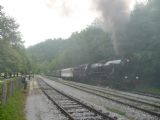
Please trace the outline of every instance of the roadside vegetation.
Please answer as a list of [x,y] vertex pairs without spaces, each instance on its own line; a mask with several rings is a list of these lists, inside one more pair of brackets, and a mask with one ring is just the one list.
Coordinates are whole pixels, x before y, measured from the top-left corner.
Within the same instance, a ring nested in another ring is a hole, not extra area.
[[[25,93],[20,89],[16,89],[16,85],[11,87],[15,87],[15,89],[11,91],[11,89],[7,90],[7,93],[6,91],[7,96],[9,96],[6,100],[4,104],[3,105],[1,101],[2,99],[2,83],[4,80],[5,79],[1,76],[4,76],[4,73],[10,75],[20,72],[23,73],[28,73],[30,70],[30,62],[26,54],[26,51],[24,47],[20,32],[18,31],[18,27],[19,27],[15,20],[11,17],[6,15],[4,11],[3,12],[3,8],[0,4],[0,120],[25,120],[25,114],[24,110],[25,104],[26,93]],[[7,89],[8,89],[11,83],[8,80],[7,83]],[[9,95],[12,93],[13,93],[13,95]],[[14,77],[13,80],[15,79]]]
[[30,68],[30,63],[28,58],[26,54],[25,47],[24,49],[23,41],[22,41],[20,32],[18,30],[19,26],[14,19],[9,16],[7,16],[3,10],[3,8],[0,4],[0,73],[15,73],[19,72],[24,73],[28,72]]
[[13,96],[8,99],[7,103],[3,105],[1,103],[0,106],[0,120],[26,120],[25,115],[25,110],[24,112],[25,105],[26,93],[25,93],[21,91],[16,91]]

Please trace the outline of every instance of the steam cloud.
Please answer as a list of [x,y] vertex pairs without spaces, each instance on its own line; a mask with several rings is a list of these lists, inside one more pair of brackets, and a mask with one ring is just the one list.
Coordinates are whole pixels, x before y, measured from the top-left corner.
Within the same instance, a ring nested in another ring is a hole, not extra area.
[[65,0],[46,0],[48,8],[49,7],[50,8],[54,7],[57,8],[60,13],[65,16],[69,16],[73,11],[72,12],[71,4],[72,0],[67,0],[69,1]]
[[[103,20],[104,24],[103,28],[108,32],[109,32],[112,34],[112,38],[115,51],[118,54],[120,54],[121,51],[120,46],[120,39],[124,39],[123,38],[125,27],[129,20],[129,18],[131,11],[131,4],[134,5],[132,4],[136,1],[134,0],[91,0],[93,4],[93,8],[95,8],[97,13],[97,11],[100,12],[101,16],[100,19]],[[74,2],[78,2],[75,0],[46,0],[47,2],[48,7],[53,7],[58,9],[63,15],[68,16],[69,16],[74,12],[72,7]],[[85,3],[84,0],[83,2]]]
[[111,32],[112,36],[112,37],[114,48],[117,54],[119,54],[120,49],[119,46],[119,38],[120,40],[123,36],[123,30],[124,30],[127,23],[128,22],[131,10],[130,9],[131,2],[134,2],[134,0],[93,0],[94,6],[101,14],[101,16],[104,22],[105,27],[104,25],[105,30]]

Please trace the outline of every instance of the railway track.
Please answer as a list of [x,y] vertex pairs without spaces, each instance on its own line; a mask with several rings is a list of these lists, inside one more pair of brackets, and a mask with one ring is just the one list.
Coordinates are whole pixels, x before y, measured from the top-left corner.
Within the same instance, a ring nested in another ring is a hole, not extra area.
[[137,94],[145,96],[151,97],[155,98],[160,99],[160,96],[159,95],[151,94],[146,93],[141,91],[134,91],[130,93]]
[[68,83],[70,86],[70,84],[85,88],[99,92],[101,92],[101,93],[110,95],[121,98],[135,102],[137,102],[143,104],[149,105],[157,108],[160,108],[160,99],[159,101],[155,101],[151,102],[151,100],[148,100],[143,98],[139,98],[134,96],[134,97],[127,94],[123,94],[117,93],[116,92],[111,90],[107,90],[104,88],[98,88],[94,86],[85,85],[85,84],[71,82],[63,81],[62,82],[60,81],[58,82],[64,83]]
[[94,88],[88,87],[87,86],[77,83],[76,83],[60,80],[56,80],[56,82],[59,82],[63,84],[80,90],[83,91],[99,96],[103,98],[108,99],[121,104],[137,109],[154,116],[156,116],[160,118],[160,104],[152,103],[145,101],[139,100],[135,98],[135,99],[133,98],[120,95],[119,95],[105,91],[104,90],[93,87]]
[[63,114],[70,120],[115,120],[118,118],[114,117],[115,118],[110,117],[108,113],[103,113],[95,109],[94,108],[87,105],[79,100],[68,95],[56,89],[51,86],[46,82],[43,79],[39,78],[38,83],[42,92],[46,95],[48,99],[52,101],[52,103],[56,105],[58,107],[62,114]]
[[[62,81],[65,83],[67,83],[80,86],[80,87],[84,87],[94,90],[98,91],[103,93],[103,92],[108,94],[122,98],[129,99],[127,100],[135,101],[146,104],[157,107],[157,106],[160,107],[160,99],[159,99],[157,95],[157,97],[153,97],[149,95],[145,96],[145,94],[139,94],[133,93],[131,91],[132,95],[129,93],[121,91],[114,90],[112,89],[107,89],[102,87],[92,86],[94,85],[89,85],[81,83],[73,82],[70,83],[70,81],[59,80]],[[153,99],[148,99],[151,98]],[[143,95],[143,97],[141,96]]]

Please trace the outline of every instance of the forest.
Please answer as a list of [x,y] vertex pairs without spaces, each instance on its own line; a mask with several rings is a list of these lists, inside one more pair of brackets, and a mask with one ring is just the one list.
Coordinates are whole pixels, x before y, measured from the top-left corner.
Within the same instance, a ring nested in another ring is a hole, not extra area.
[[0,6],[0,73],[12,74],[15,73],[15,74],[19,72],[20,73],[29,73],[30,69],[30,63],[26,53],[26,51],[22,41],[20,32],[18,30],[19,25],[18,25],[14,19],[9,16],[7,16],[3,10],[3,8],[4,7]]
[[153,0],[149,1],[147,5],[136,5],[135,10],[130,14],[130,19],[123,30],[118,33],[117,42],[118,40],[117,47],[117,52],[113,43],[113,32],[107,32],[101,28],[99,24],[94,23],[82,31],[73,33],[68,39],[49,39],[44,42],[38,44],[30,47],[26,50],[31,59],[34,72],[41,73],[47,72],[53,70],[70,67],[74,67],[83,64],[88,63],[92,63],[97,62],[101,60],[111,60],[123,58],[129,58],[132,62],[133,67],[135,72],[140,76],[141,85],[148,86],[153,86],[158,88],[160,85],[160,80],[159,82],[160,74],[159,75],[160,67],[160,14],[159,16],[160,10],[160,0]]

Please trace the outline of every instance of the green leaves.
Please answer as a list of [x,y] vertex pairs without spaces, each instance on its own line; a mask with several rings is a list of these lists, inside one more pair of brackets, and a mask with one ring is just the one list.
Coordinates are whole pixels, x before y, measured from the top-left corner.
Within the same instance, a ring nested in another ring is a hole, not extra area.
[[0,5],[0,73],[3,72],[25,72],[29,71],[28,59],[25,53],[25,51],[21,40],[21,36],[19,31],[18,30],[19,25],[16,23],[14,19],[10,17],[5,15],[6,14],[2,11],[2,7]]
[[110,35],[106,33],[102,30],[93,26],[89,26],[89,27],[85,29],[78,33],[77,32],[72,34],[71,37],[66,40],[56,39],[58,40],[48,40],[45,42],[40,43],[32,47],[28,48],[28,53],[31,58],[33,62],[33,63],[37,65],[37,70],[35,71],[42,71],[40,72],[56,69],[78,66],[78,65],[86,63],[94,62],[114,56],[114,51],[112,45],[111,38],[110,40]]

